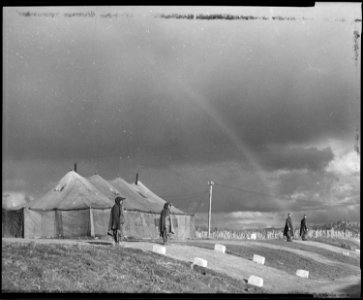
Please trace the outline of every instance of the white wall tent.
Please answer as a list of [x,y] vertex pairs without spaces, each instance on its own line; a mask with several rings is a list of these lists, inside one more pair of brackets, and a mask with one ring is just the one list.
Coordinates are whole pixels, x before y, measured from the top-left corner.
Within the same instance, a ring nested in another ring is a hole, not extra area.
[[[26,204],[19,210],[23,223],[7,234],[13,236],[22,236],[28,238],[53,237],[65,237],[104,236],[107,232],[111,208],[114,204],[114,198],[117,193],[127,198],[125,202],[125,215],[126,219],[125,230],[125,235],[140,238],[159,238],[158,228],[159,216],[165,200],[161,199],[152,198],[153,193],[143,185],[138,187],[119,178],[109,182],[98,175],[94,175],[87,179],[75,172],[71,171],[64,176],[54,188],[42,197]],[[194,223],[194,217],[172,207],[177,238],[188,238],[195,236]]]
[[91,223],[93,210],[99,210],[104,211],[110,208],[114,203],[108,198],[86,179],[74,171],[70,171],[60,180],[57,186],[42,197],[29,203],[24,209],[24,237],[36,238],[37,237],[68,237],[87,236],[94,234],[95,226]]

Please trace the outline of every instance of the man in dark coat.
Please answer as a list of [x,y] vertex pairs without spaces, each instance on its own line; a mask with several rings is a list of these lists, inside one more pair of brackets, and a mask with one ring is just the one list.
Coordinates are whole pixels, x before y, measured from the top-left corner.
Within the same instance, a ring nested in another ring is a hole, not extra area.
[[307,240],[306,235],[307,237],[308,229],[306,219],[306,215],[304,215],[303,219],[301,221],[300,231],[300,235],[303,241],[306,241]]
[[160,235],[163,239],[163,243],[166,244],[168,239],[168,236],[171,234],[169,233],[174,234],[173,223],[171,217],[171,211],[170,213],[171,204],[168,202],[167,201],[164,205],[164,207],[160,214],[159,228],[160,234]]
[[292,222],[291,218],[291,214],[289,213],[288,212],[288,216],[285,223],[285,227],[284,230],[283,235],[286,236],[288,242],[291,242],[294,234]]
[[121,196],[117,196],[115,199],[115,203],[111,210],[109,225],[109,231],[112,231],[112,235],[114,239],[115,243],[115,245],[120,243],[123,237],[123,227],[125,220],[124,216],[123,201],[127,198],[125,198]]

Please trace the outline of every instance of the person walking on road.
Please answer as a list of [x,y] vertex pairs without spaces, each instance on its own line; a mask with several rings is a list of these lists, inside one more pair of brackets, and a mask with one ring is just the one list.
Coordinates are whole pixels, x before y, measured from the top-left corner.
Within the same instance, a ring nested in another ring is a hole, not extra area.
[[126,198],[125,198],[121,196],[117,196],[115,199],[115,203],[111,210],[111,212],[109,224],[109,232],[112,232],[112,235],[115,242],[115,245],[120,245],[124,235],[123,230],[123,228],[125,221],[123,203]]
[[300,235],[303,241],[306,241],[307,240],[306,236],[307,238],[308,229],[306,219],[306,215],[304,215],[303,219],[301,221],[300,231]]
[[162,237],[164,245],[167,244],[168,238],[170,234],[174,234],[173,224],[171,216],[171,210],[170,212],[171,204],[168,202],[166,202],[163,209],[160,214],[160,218],[159,225],[160,236]]
[[294,234],[292,222],[291,217],[291,213],[288,213],[288,216],[285,223],[285,226],[283,234],[287,238],[287,242],[291,242]]

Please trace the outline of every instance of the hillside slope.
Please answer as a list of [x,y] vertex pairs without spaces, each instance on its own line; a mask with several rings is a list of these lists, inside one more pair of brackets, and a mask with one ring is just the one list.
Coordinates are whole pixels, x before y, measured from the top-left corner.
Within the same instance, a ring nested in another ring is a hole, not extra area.
[[204,275],[197,271],[191,269],[188,263],[146,251],[130,248],[122,248],[110,246],[92,245],[82,242],[58,240],[42,240],[8,239],[2,238],[2,292],[8,293],[19,292],[65,292],[120,293],[261,293],[261,289],[250,286],[231,277],[211,271]]

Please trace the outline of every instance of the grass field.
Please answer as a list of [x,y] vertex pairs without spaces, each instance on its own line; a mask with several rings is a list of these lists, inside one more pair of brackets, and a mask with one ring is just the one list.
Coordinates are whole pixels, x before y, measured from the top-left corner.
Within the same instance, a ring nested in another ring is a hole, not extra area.
[[263,293],[263,290],[232,278],[209,270],[205,275],[191,268],[189,264],[150,252],[146,252],[136,249],[96,245],[83,246],[59,244],[11,243],[2,241],[2,292],[81,292],[100,293],[104,292],[111,293]]

